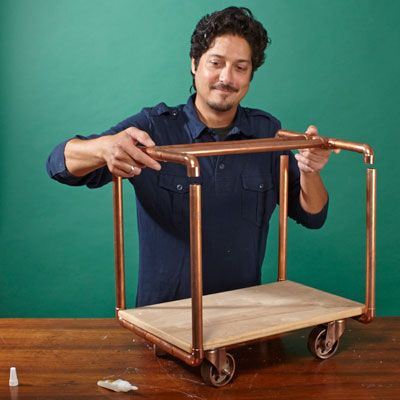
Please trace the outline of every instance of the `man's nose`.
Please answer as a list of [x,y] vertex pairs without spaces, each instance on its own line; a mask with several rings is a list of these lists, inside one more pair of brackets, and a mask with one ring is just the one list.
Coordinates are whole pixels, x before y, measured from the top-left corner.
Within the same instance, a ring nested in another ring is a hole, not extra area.
[[220,82],[224,83],[225,84],[232,84],[233,75],[232,72],[232,67],[228,65],[227,65],[221,70],[219,78]]

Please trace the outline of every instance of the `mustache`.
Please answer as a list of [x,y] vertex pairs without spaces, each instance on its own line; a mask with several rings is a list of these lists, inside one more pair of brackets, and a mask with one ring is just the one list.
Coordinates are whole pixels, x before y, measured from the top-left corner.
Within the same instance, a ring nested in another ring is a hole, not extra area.
[[218,83],[220,84],[213,85],[212,84],[211,89],[223,90],[233,92],[238,92],[238,89],[230,85],[222,84],[224,83]]

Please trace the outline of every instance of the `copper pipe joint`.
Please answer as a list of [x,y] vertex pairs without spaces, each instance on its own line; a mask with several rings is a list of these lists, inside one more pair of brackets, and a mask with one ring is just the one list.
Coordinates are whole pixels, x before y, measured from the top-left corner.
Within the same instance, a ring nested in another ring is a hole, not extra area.
[[175,151],[166,150],[166,146],[160,147],[156,146],[152,147],[142,148],[145,153],[146,153],[154,159],[158,161],[172,162],[185,165],[187,168],[187,175],[190,177],[199,177],[200,175],[199,163],[197,158],[190,154],[182,154]]
[[371,146],[367,144],[352,142],[331,138],[329,138],[328,141],[329,148],[333,148],[347,150],[364,154],[364,163],[369,164],[374,164],[374,152]]

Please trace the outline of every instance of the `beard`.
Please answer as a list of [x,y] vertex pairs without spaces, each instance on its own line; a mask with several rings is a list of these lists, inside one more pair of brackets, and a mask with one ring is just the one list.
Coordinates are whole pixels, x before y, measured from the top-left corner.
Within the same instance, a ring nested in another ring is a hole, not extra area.
[[207,105],[213,110],[219,112],[226,112],[231,110],[233,106],[233,104],[231,103],[220,103],[209,101],[208,100]]
[[[226,97],[228,97],[228,95],[222,97],[224,98],[219,102],[215,101],[210,101],[212,100],[207,101],[207,105],[213,110],[219,112],[225,112],[229,111],[233,108],[234,104],[233,102],[226,101]],[[219,84],[213,85],[209,88],[212,89],[220,89],[225,90],[232,93],[237,93],[238,89],[235,87],[221,83],[217,83]]]

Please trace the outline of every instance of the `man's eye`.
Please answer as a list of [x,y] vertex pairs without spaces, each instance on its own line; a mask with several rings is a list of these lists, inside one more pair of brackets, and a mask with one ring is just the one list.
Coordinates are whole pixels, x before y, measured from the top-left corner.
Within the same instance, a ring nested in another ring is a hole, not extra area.
[[247,66],[239,65],[236,67],[238,71],[242,72],[246,72],[247,70]]

